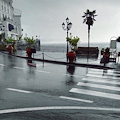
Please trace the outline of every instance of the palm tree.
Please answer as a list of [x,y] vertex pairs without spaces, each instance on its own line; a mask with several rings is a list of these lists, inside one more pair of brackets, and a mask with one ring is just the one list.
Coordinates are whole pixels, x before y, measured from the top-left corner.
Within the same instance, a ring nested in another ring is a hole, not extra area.
[[[98,15],[95,15],[96,11],[97,10],[90,11],[88,8],[85,13],[84,11],[84,15],[82,17],[84,18],[83,23],[86,23],[88,26],[88,54],[87,58],[89,58],[89,48],[90,34],[90,26],[93,25],[94,21],[97,21],[93,18],[96,18],[94,17]],[[88,59],[87,60],[88,62]]]

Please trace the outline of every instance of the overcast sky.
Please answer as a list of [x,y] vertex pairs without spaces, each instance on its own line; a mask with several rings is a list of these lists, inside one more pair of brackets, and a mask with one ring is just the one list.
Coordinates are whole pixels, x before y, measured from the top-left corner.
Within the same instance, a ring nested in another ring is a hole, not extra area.
[[[66,23],[65,19],[68,17],[72,23],[73,24],[71,29],[69,32],[70,34],[70,32],[74,35],[72,36],[76,36],[80,37],[80,42],[82,43],[87,42],[88,31],[87,28],[88,28],[86,24],[83,24],[83,19],[82,17],[85,11],[88,9],[91,11],[96,10],[96,12],[97,16],[93,26],[91,26],[90,41],[91,42],[110,42],[110,39],[116,39],[114,38],[119,36],[120,36],[120,0],[13,0],[13,4],[14,8],[20,9],[22,11],[22,15],[21,20],[23,30],[23,33],[24,37],[26,32],[28,37],[34,36],[34,39],[36,35],[41,37],[40,38],[42,43],[51,43],[55,42],[56,43],[61,42],[59,43],[64,43],[66,42],[66,38],[67,32],[62,29],[62,24],[64,21],[66,25]],[[113,38],[110,37],[116,36]]]

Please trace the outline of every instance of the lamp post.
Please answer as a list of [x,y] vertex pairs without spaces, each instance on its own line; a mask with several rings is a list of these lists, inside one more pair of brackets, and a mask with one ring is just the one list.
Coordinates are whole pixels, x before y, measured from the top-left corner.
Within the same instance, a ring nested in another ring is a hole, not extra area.
[[[62,26],[62,28],[65,30],[67,30],[67,38],[68,36],[68,32],[71,28],[72,27],[72,23],[70,21],[69,23],[69,18],[67,16],[66,20],[67,26],[65,28],[65,23],[63,21]],[[68,40],[67,42],[67,55],[68,53]]]

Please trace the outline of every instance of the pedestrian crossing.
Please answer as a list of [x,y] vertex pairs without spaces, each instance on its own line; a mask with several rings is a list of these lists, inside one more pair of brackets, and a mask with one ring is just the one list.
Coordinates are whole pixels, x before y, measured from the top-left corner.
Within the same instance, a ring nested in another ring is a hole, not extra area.
[[120,100],[120,95],[109,93],[101,92],[89,90],[81,89],[73,88],[69,91],[71,92],[76,93],[87,95],[91,96],[89,95],[94,96],[101,97],[114,99],[119,100]]
[[82,82],[78,82],[78,84],[76,85],[82,86],[94,88],[106,89],[109,90],[120,91],[120,87],[111,86],[107,85],[95,84],[88,83]]
[[101,98],[105,98],[109,99],[120,100],[120,72],[115,70],[108,70],[92,69],[88,69],[88,72],[84,78],[77,83],[76,87],[70,89],[69,92],[72,93],[82,95],[92,96]]

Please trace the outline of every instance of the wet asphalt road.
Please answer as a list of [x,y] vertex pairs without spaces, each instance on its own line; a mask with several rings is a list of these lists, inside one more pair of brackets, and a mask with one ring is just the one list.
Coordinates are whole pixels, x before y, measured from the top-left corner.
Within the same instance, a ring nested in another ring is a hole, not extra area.
[[0,120],[69,120],[90,120],[88,119],[95,120],[120,120],[120,77],[119,79],[120,74],[119,71],[113,70],[103,70],[81,67],[68,66],[39,62],[35,61],[36,67],[31,67],[27,65],[27,61],[24,59],[14,57],[6,55],[7,54],[0,53]]

